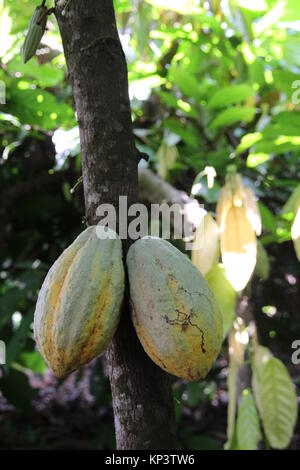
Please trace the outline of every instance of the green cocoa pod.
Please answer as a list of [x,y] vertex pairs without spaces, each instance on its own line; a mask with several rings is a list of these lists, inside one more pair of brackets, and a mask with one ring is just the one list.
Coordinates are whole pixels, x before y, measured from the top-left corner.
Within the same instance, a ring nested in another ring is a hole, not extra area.
[[121,241],[113,231],[114,239],[99,239],[96,232],[103,227],[89,227],[61,254],[49,271],[45,279],[39,294],[34,317],[34,334],[39,350],[47,363],[57,377],[64,377],[103,352],[109,343],[113,336],[118,324],[124,291],[124,269],[123,265]]
[[34,56],[44,34],[46,28],[47,18],[46,11],[47,13],[47,8],[43,6],[38,6],[35,10],[31,18],[28,31],[22,48],[22,53],[23,63],[26,63]]
[[127,263],[129,276],[132,319],[139,339],[145,351],[154,362],[163,369],[173,375],[192,381],[198,381],[206,376],[219,354],[222,342],[222,318],[216,301],[207,283],[199,271],[186,256],[165,240],[151,237],[145,237],[132,245],[128,252]]

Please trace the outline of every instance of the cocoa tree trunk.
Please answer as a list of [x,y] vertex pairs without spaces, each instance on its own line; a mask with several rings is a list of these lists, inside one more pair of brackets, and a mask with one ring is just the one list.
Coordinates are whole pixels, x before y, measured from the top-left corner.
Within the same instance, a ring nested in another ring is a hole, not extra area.
[[[131,115],[128,93],[127,66],[116,27],[113,0],[71,0],[64,17],[61,13],[61,8],[56,4],[56,14],[62,38],[70,82],[72,86],[80,132],[82,155],[82,166],[86,216],[88,224],[97,224],[96,208],[102,203],[111,203],[118,209],[119,196],[127,196],[129,205],[138,201],[138,177],[137,172],[138,156],[132,131]],[[126,297],[119,327],[107,354],[109,366],[115,422],[117,449],[175,449],[175,423],[173,397],[168,376],[155,365],[144,352],[137,338],[129,317],[128,299]],[[130,242],[125,242],[124,247],[125,256]]]

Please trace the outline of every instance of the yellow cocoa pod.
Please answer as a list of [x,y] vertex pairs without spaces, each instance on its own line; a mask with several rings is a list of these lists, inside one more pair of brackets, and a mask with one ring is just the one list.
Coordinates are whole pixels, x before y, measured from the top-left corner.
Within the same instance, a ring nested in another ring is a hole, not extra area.
[[204,378],[210,370],[218,355],[222,344],[222,317],[215,299],[207,283],[201,274],[186,256],[165,240],[151,237],[145,237],[132,245],[128,253],[127,262],[129,276],[132,319],[139,339],[145,351],[156,364],[169,373],[190,381],[197,381]]
[[225,227],[221,235],[221,250],[222,260],[225,268],[226,276],[236,291],[241,291],[247,284],[254,270],[256,263],[257,250],[255,233],[248,220],[244,209],[240,207],[233,207],[228,211],[225,223]]
[[232,207],[233,203],[233,196],[231,190],[225,186],[220,191],[219,199],[218,200],[216,210],[216,220],[219,227],[221,231],[223,231],[225,226],[225,221],[227,214],[228,210]]
[[39,294],[34,317],[34,334],[39,350],[47,363],[57,377],[64,377],[84,364],[90,361],[104,351],[111,339],[118,324],[124,291],[124,270],[122,256],[121,241],[113,231],[108,232],[114,239],[100,239],[99,235],[103,235],[103,227],[89,227],[61,254],[49,271],[45,279]]
[[209,271],[217,260],[218,253],[219,249],[219,229],[217,224],[210,213],[207,213],[203,219],[200,225],[197,229],[195,234],[195,238],[193,242],[193,247],[191,256],[192,262],[199,270],[204,277]]

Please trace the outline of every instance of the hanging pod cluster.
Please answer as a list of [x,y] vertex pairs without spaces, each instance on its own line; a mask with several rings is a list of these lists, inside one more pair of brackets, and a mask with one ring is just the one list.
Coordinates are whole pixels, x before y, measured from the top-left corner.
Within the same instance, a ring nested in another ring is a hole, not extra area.
[[[130,288],[130,303],[133,323],[140,341],[145,351],[154,362],[165,371],[188,380],[195,381],[205,377],[219,354],[222,342],[222,321],[220,312],[214,297],[202,275],[186,256],[166,241],[152,237],[146,237],[132,244],[127,256],[127,264]],[[34,333],[40,352],[56,376],[64,377],[103,352],[112,338],[119,322],[124,293],[124,271],[121,242],[116,233],[110,230],[106,232],[102,226],[87,228],[62,254],[54,264],[48,273],[39,294],[34,319]]]

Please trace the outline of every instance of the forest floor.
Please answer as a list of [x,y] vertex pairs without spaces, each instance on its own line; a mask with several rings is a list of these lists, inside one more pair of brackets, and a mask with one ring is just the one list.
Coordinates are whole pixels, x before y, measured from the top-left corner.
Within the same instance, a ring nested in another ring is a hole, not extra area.
[[[113,415],[109,397],[105,397],[102,390],[101,394],[104,405],[99,404],[90,391],[91,367],[85,367],[79,379],[75,372],[61,384],[47,371],[44,376],[33,376],[31,380],[32,384],[38,391],[37,397],[33,401],[31,409],[27,411],[19,410],[9,404],[0,394],[0,449],[32,449],[67,450],[90,449],[115,449]],[[180,419],[178,423],[178,435],[182,449],[222,449],[226,441],[227,411],[227,394],[224,386],[226,381],[222,380],[218,387],[213,400],[200,400],[196,406],[192,406],[183,399]],[[290,449],[300,449],[300,419],[299,418]]]

